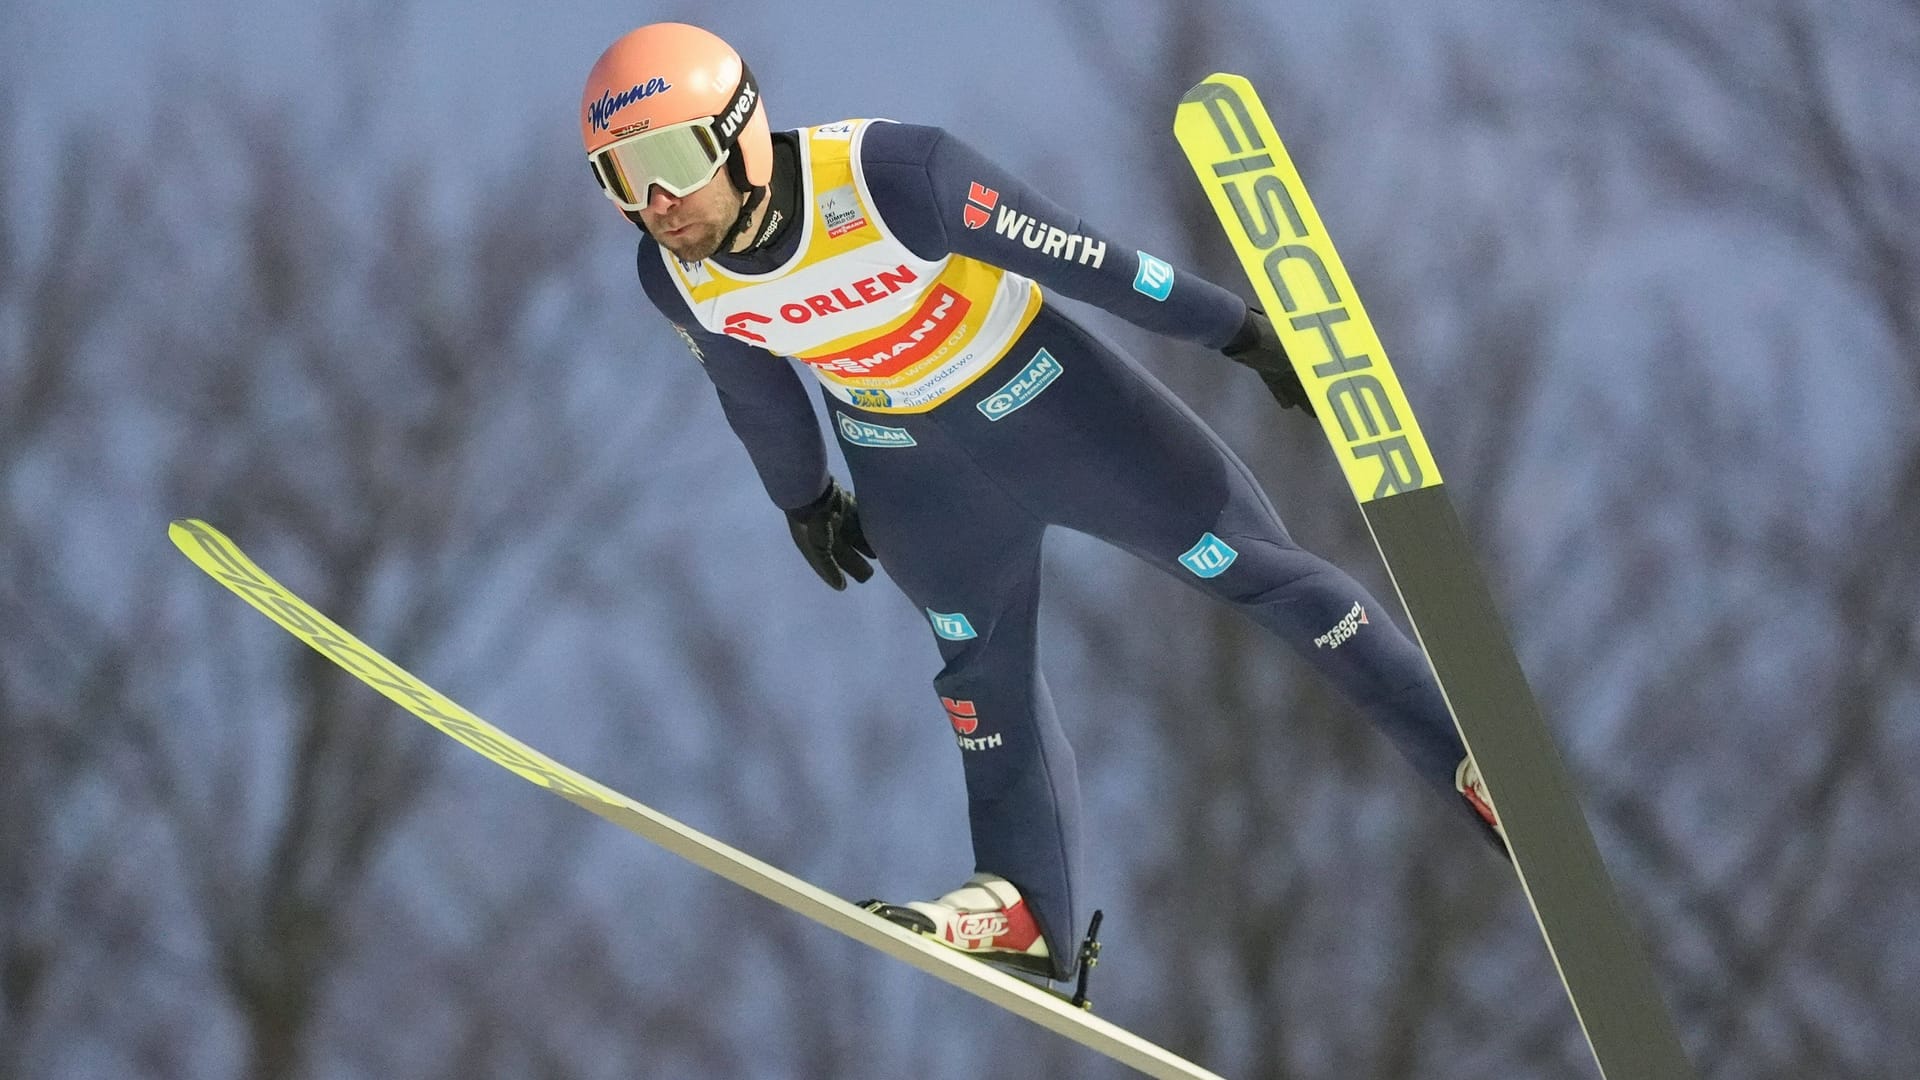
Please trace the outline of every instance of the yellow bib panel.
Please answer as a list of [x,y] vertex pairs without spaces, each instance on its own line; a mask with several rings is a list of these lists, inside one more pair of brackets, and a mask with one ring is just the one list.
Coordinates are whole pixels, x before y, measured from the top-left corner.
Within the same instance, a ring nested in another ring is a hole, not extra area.
[[797,253],[778,269],[762,275],[735,274],[711,260],[685,265],[662,248],[660,253],[695,318],[704,328],[804,362],[836,398],[850,405],[874,412],[911,413],[928,411],[992,368],[1033,320],[1041,304],[1041,291],[1030,279],[972,259],[951,255],[929,262],[907,250],[874,211],[858,160],[861,137],[874,120],[854,120],[801,130],[800,144],[805,221]]

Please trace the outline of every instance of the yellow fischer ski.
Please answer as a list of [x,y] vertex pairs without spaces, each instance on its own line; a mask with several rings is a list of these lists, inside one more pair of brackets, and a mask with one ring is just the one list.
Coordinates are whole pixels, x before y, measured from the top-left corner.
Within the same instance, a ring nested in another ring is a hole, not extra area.
[[490,761],[757,894],[1152,1077],[1168,1080],[1221,1080],[1216,1075],[1081,1008],[1075,1008],[1058,995],[904,929],[652,809],[560,763],[492,726],[381,655],[271,578],[222,533],[201,520],[179,520],[170,525],[169,538],[196,565],[301,640],[408,711]]
[[1357,501],[1364,504],[1393,495],[1440,485],[1441,475],[1379,338],[1290,158],[1247,79],[1217,73],[1188,93],[1177,112],[1176,134],[1200,178],[1237,254],[1315,405],[1322,425]]
[[1441,474],[1372,324],[1293,163],[1250,82],[1237,74],[1213,74],[1190,90],[1177,108],[1175,132],[1315,408],[1501,821],[1516,870],[1601,1073],[1610,1080],[1692,1080],[1693,1075],[1661,1000],[1657,984],[1620,905],[1562,764],[1441,480]]

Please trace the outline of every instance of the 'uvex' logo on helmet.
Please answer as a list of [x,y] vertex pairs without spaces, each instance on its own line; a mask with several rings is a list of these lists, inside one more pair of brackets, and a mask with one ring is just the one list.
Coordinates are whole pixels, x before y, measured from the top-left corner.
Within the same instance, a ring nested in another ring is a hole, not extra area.
[[749,113],[757,96],[756,88],[750,83],[744,83],[733,105],[721,121],[720,128],[722,137],[729,140],[733,139]]
[[604,90],[602,97],[589,106],[589,120],[592,128],[605,131],[609,127],[611,115],[633,103],[670,89],[671,85],[660,77],[653,77],[643,84],[637,84],[617,94]]

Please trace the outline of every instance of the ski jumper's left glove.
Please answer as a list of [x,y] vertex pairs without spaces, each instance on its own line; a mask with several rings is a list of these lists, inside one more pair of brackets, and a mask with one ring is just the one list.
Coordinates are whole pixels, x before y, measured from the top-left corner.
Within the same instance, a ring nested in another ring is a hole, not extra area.
[[1299,408],[1312,418],[1318,416],[1270,321],[1260,308],[1249,305],[1245,323],[1221,351],[1228,357],[1258,373],[1278,402],[1285,408]]
[[854,496],[844,490],[830,477],[826,490],[807,506],[786,511],[793,540],[810,565],[826,584],[839,591],[846,588],[845,576],[850,576],[857,582],[866,582],[873,574],[867,559],[876,557],[861,528]]

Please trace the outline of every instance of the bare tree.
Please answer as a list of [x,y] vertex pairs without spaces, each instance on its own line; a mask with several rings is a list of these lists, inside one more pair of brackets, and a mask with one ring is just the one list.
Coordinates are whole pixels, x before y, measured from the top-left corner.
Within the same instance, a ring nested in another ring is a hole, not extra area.
[[[888,673],[938,666],[913,614],[881,591],[828,598],[799,570],[693,364],[642,306],[591,190],[557,198],[543,150],[526,172],[473,178],[477,201],[439,199],[424,167],[352,152],[367,104],[296,122],[178,86],[144,143],[89,136],[86,186],[17,183],[40,157],[0,144],[0,615],[0,1077],[71,1073],[101,1060],[145,1076],[753,1074],[772,1059],[808,1075],[936,1075],[990,1052],[1061,1074],[1104,1075],[1082,1052],[693,871],[474,759],[299,647],[189,570],[158,538],[166,516],[209,517],[303,595],[454,696],[615,785],[848,896],[922,886],[964,854],[958,786],[923,679],[850,680],[845,651]],[[1611,864],[1705,1075],[1909,1075],[1920,1051],[1899,1009],[1915,997],[1913,775],[1920,482],[1912,135],[1917,20],[1897,3],[1829,10],[1785,1],[1732,17],[1703,6],[1616,5],[1588,16],[1512,21],[1474,7],[1410,28],[1355,21],[1339,59],[1379,78],[1341,82],[1268,18],[1168,13],[1150,65],[1088,15],[1080,39],[1136,115],[1169,117],[1181,91],[1213,69],[1246,70],[1268,98],[1420,409]],[[1047,668],[1083,762],[1111,946],[1095,982],[1101,1012],[1233,1076],[1398,1076],[1454,1071],[1578,1075],[1589,1066],[1530,919],[1500,868],[1367,729],[1256,628],[1117,554],[1065,537],[1050,548]],[[1392,595],[1317,434],[1219,358],[1117,331],[1246,455],[1301,540]],[[1222,283],[1240,280],[1171,141],[1114,141],[1115,169],[1158,186],[1170,252]],[[1752,278],[1723,285],[1714,248],[1739,244]],[[1495,62],[1524,35],[1533,63]]]
[[[0,206],[0,366],[0,535],[0,618],[9,646],[0,652],[0,744],[9,772],[0,789],[0,1076],[34,1076],[56,1051],[53,1033],[85,1014],[104,952],[137,928],[115,907],[127,894],[116,873],[124,832],[103,809],[116,776],[109,753],[119,740],[114,705],[128,689],[131,643],[120,637],[111,615],[65,587],[72,549],[56,532],[75,518],[47,506],[44,494],[84,479],[101,466],[100,448],[68,443],[75,452],[64,460],[48,454],[48,445],[86,424],[100,405],[92,385],[99,344],[92,313],[112,292],[111,240],[128,227],[137,202],[109,207],[76,185],[57,192],[46,213],[23,218],[19,206]],[[11,95],[0,90],[0,191],[14,193],[20,170]],[[54,151],[62,163],[73,166],[87,151],[79,139],[69,139]]]
[[[157,198],[141,204],[110,184],[61,185],[42,236],[8,225],[0,234],[0,318],[23,350],[8,349],[0,471],[9,540],[0,597],[11,642],[0,670],[0,729],[12,767],[0,851],[0,1020],[8,1075],[50,1070],[60,1040],[139,1062],[149,1075],[200,1075],[223,1059],[248,1076],[304,1076],[328,1053],[324,1023],[338,972],[354,964],[371,894],[453,747],[200,581],[158,539],[167,513],[204,515],[232,531],[319,605],[422,670],[481,687],[536,642],[591,567],[636,551],[630,523],[645,474],[617,468],[636,422],[671,440],[678,422],[665,397],[635,396],[639,410],[603,393],[596,380],[622,355],[604,350],[580,209],[538,194],[548,180],[529,172],[496,178],[468,215],[440,222],[419,175],[367,176],[311,160],[279,116],[208,103],[175,111],[137,148],[88,137],[86,175],[111,180],[125,152]],[[181,1025],[187,1000],[218,1012],[223,997],[244,1051],[228,1055],[213,1036],[154,1038]],[[60,525],[93,514],[146,521],[127,550],[93,547]],[[90,477],[68,511],[49,511],[47,480]]]
[[[1530,996],[1519,1019],[1469,1007],[1461,965],[1469,950],[1499,952],[1545,990],[1555,984],[1518,897],[1498,890],[1497,865],[1366,724],[1273,640],[1233,614],[1199,602],[1170,606],[1164,625],[1181,627],[1177,651],[1106,626],[1096,608],[1111,604],[1111,583],[1068,596],[1086,656],[1100,658],[1089,678],[1114,691],[1094,707],[1159,729],[1149,769],[1160,774],[1154,865],[1138,875],[1137,905],[1150,913],[1156,979],[1141,994],[1175,1018],[1173,1044],[1216,1067],[1249,1075],[1419,1075],[1500,1029],[1540,1043],[1524,1059],[1548,1067],[1567,1063],[1578,1039],[1570,1017],[1545,994]],[[1248,73],[1273,109],[1290,150],[1315,192],[1336,191],[1345,138],[1378,103],[1346,96],[1335,105],[1308,67],[1277,60],[1290,54],[1277,26],[1244,11],[1168,16],[1154,46],[1162,62],[1127,85],[1136,111],[1170,115],[1181,91],[1215,69]],[[1362,523],[1312,427],[1278,411],[1257,383],[1239,384],[1226,367],[1193,374],[1183,358],[1156,368],[1225,432],[1263,478],[1302,544],[1353,570],[1378,596],[1392,597]],[[1464,422],[1493,430],[1503,417],[1431,407],[1435,367],[1450,360],[1395,347],[1402,314],[1436,301],[1419,293],[1421,272],[1403,263],[1432,258],[1432,250],[1372,219],[1338,216],[1338,197],[1322,204],[1370,306],[1425,417],[1441,416],[1448,435]],[[1227,257],[1217,224],[1169,139],[1158,155],[1159,204],[1178,208],[1191,266],[1239,289],[1244,275]],[[1079,25],[1097,63],[1110,71],[1132,70],[1110,59],[1127,51],[1090,9]],[[1500,356],[1533,344],[1515,325]],[[1503,313],[1490,307],[1466,309],[1493,325]]]
[[[1534,65],[1494,66],[1474,25],[1430,43],[1377,34],[1346,56],[1392,51],[1441,76],[1435,92],[1400,92],[1398,113],[1346,92],[1337,126],[1311,65],[1241,65],[1283,109],[1282,129],[1311,184],[1365,153],[1356,143],[1378,129],[1427,174],[1388,165],[1362,187],[1395,193],[1375,219],[1340,215],[1346,187],[1315,188],[1434,438],[1469,530],[1485,540],[1490,572],[1636,920],[1645,928],[1689,1041],[1705,1068],[1726,1075],[1895,1074],[1916,1055],[1890,1009],[1887,970],[1847,945],[1849,919],[1883,927],[1913,883],[1867,867],[1914,865],[1911,841],[1864,824],[1913,805],[1894,731],[1913,703],[1913,425],[1899,418],[1870,445],[1876,485],[1835,488],[1822,469],[1869,453],[1858,439],[1822,454],[1778,437],[1802,420],[1836,431],[1865,399],[1820,393],[1818,342],[1865,356],[1888,418],[1912,413],[1911,365],[1882,359],[1915,354],[1911,148],[1890,119],[1920,97],[1901,62],[1920,38],[1910,12],[1890,4],[1838,13],[1785,3],[1760,15],[1641,5],[1526,36]],[[1247,841],[1209,856],[1204,833],[1185,832],[1170,864],[1232,896],[1267,896],[1251,865],[1297,890],[1280,906],[1244,905],[1248,932],[1290,911],[1288,925],[1228,942],[1241,917],[1210,896],[1168,891],[1169,910],[1208,910],[1207,927],[1162,928],[1204,958],[1178,986],[1214,988],[1225,971],[1244,970],[1230,995],[1199,989],[1180,1026],[1203,1060],[1247,1061],[1254,1075],[1418,1075],[1426,1058],[1578,1071],[1585,1054],[1551,995],[1488,994],[1487,973],[1526,960],[1530,980],[1549,980],[1525,923],[1452,868],[1413,863],[1388,889],[1429,900],[1365,922],[1369,932],[1401,945],[1397,988],[1373,996],[1344,969],[1318,988],[1330,1001],[1370,1001],[1392,1027],[1340,1065],[1315,1046],[1329,1022],[1256,975],[1312,929],[1317,909],[1378,885],[1344,879],[1337,890],[1279,868],[1314,856]],[[1840,304],[1877,313],[1845,345],[1782,313],[1775,348],[1739,358],[1753,379],[1730,385],[1718,310],[1672,303],[1628,316],[1643,332],[1569,346],[1597,251],[1625,242],[1648,211],[1749,221],[1816,255]],[[1203,721],[1236,749],[1208,767],[1204,743],[1165,737],[1166,769],[1195,773],[1169,785],[1170,820],[1231,820],[1249,837],[1276,835],[1321,805],[1369,791],[1366,780],[1316,787],[1315,769],[1261,756],[1266,732],[1232,719],[1339,709],[1246,681],[1245,669],[1271,662],[1244,634],[1198,633],[1180,665],[1182,679],[1217,689],[1155,697],[1168,653],[1136,654],[1118,699],[1186,728]],[[1207,20],[1170,18],[1155,44],[1173,69],[1231,69],[1257,27],[1242,18],[1234,41],[1211,39]],[[1723,830],[1674,810],[1678,799],[1759,800],[1775,775],[1789,787]],[[1777,580],[1793,607],[1672,607],[1674,600]],[[1079,29],[1106,70],[1127,50],[1087,18]],[[1238,792],[1250,787],[1310,795],[1278,817]],[[1450,169],[1470,170],[1475,155],[1502,162],[1498,180],[1442,186]],[[1878,1062],[1821,1003],[1882,1033]],[[1288,746],[1323,769],[1340,755],[1289,731]],[[1145,113],[1165,90],[1158,69],[1129,92]],[[1094,639],[1102,670],[1127,651],[1119,633]],[[1326,549],[1356,560],[1364,549],[1349,530]],[[1756,662],[1799,674],[1751,684]],[[1565,238],[1598,238],[1585,248],[1525,248]],[[1203,245],[1216,229],[1203,214],[1188,229]],[[1807,515],[1839,504],[1843,527]],[[1804,951],[1813,939],[1832,949],[1833,963]],[[1783,773],[1778,759],[1795,742],[1805,746]],[[1765,740],[1739,734],[1762,714]],[[1287,56],[1270,42],[1243,55]]]
[[[1617,95],[1620,113],[1642,137],[1614,142],[1657,191],[1716,215],[1739,214],[1779,252],[1768,268],[1801,276],[1798,287],[1828,300],[1799,319],[1768,314],[1745,336],[1746,408],[1712,397],[1731,361],[1677,303],[1666,310],[1665,408],[1645,421],[1666,444],[1630,463],[1636,489],[1610,493],[1617,513],[1665,484],[1678,495],[1660,503],[1667,528],[1632,530],[1643,571],[1620,605],[1643,615],[1662,610],[1661,595],[1697,595],[1705,582],[1724,599],[1693,609],[1630,706],[1690,718],[1687,727],[1636,757],[1639,769],[1734,812],[1728,824],[1613,792],[1609,804],[1648,875],[1663,883],[1684,929],[1668,946],[1703,1064],[1719,1075],[1904,1075],[1920,1062],[1920,1045],[1899,1015],[1911,988],[1887,973],[1912,969],[1912,935],[1885,934],[1920,891],[1912,832],[1874,824],[1912,816],[1912,753],[1899,734],[1916,716],[1913,612],[1920,597],[1920,439],[1910,418],[1920,402],[1920,248],[1914,240],[1913,195],[1920,187],[1911,134],[1900,121],[1920,100],[1910,61],[1920,47],[1920,20],[1909,5],[1873,4],[1834,9],[1786,1],[1733,20],[1705,6],[1628,5],[1605,13],[1621,44],[1589,57],[1594,85],[1619,85],[1631,73],[1644,92]],[[1693,108],[1668,107],[1684,79]],[[1698,135],[1699,116],[1715,117],[1717,138]],[[1674,544],[1690,545],[1691,567],[1675,560]]]

